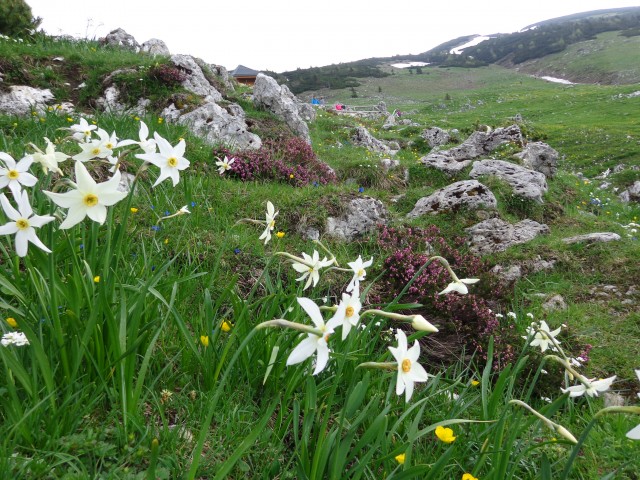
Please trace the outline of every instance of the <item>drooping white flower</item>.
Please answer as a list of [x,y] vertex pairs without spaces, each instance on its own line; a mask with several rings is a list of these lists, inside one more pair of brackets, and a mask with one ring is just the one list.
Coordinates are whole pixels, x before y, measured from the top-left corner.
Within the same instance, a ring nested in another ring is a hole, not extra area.
[[473,284],[479,281],[479,279],[456,279],[449,284],[446,288],[438,293],[441,295],[449,293],[453,291],[457,292],[464,295],[468,293],[468,289],[466,285]]
[[345,291],[349,292],[353,290],[355,286],[359,285],[360,281],[364,280],[366,273],[366,268],[371,267],[373,260],[373,256],[368,262],[363,262],[363,261],[360,255],[356,261],[348,263],[354,274],[351,280],[347,286]]
[[223,175],[226,171],[230,169],[232,164],[235,162],[235,158],[228,159],[226,155],[223,160],[219,160],[215,162],[216,166],[218,166],[218,171],[220,175]]
[[4,194],[0,195],[0,202],[6,215],[11,221],[0,227],[0,235],[10,235],[15,234],[15,244],[16,252],[19,257],[25,257],[28,251],[28,243],[30,242],[47,253],[52,251],[42,243],[35,233],[35,228],[38,228],[56,219],[52,216],[44,216],[34,215],[26,191],[22,191],[19,195],[13,195],[18,205],[18,211],[12,206]]
[[67,216],[60,226],[61,229],[68,229],[82,221],[86,216],[102,225],[106,219],[107,206],[111,206],[126,197],[127,193],[118,190],[121,175],[119,171],[115,172],[112,178],[105,182],[97,183],[92,178],[84,165],[80,162],[76,162],[75,166],[76,188],[64,193],[43,192],[55,203],[62,208],[69,208]]
[[533,340],[528,344],[533,347],[539,346],[544,353],[549,347],[552,351],[556,350],[554,343],[560,344],[562,343],[554,338],[561,332],[561,327],[551,332],[548,325],[543,319],[539,326],[534,322],[526,329],[527,335],[521,338],[528,339],[533,337]]
[[3,335],[0,342],[2,346],[7,347],[10,345],[21,346],[28,345],[30,344],[27,338],[23,332],[10,332]]
[[359,313],[362,307],[362,306],[359,296],[359,287],[356,285],[351,295],[344,293],[342,295],[342,299],[334,315],[330,321],[335,323],[336,327],[341,325],[342,329],[342,340],[346,339],[352,327],[357,327],[360,318]]
[[8,153],[0,152],[0,160],[4,161],[4,166],[0,165],[0,189],[7,187],[11,190],[12,194],[17,197],[21,191],[23,186],[30,187],[37,183],[37,178],[27,171],[35,159],[29,155],[16,162]]
[[312,333],[308,333],[306,338],[299,343],[290,354],[286,362],[287,366],[300,363],[310,357],[317,352],[313,376],[319,373],[326,367],[329,357],[330,350],[327,343],[330,335],[333,333],[335,322],[331,320],[325,324],[323,317],[319,308],[313,301],[307,298],[296,298],[300,305],[310,317],[315,326],[322,334],[321,336]]
[[426,382],[428,379],[428,375],[424,368],[417,362],[420,354],[420,347],[417,339],[411,348],[407,348],[408,344],[406,334],[401,329],[397,329],[395,335],[398,342],[398,347],[388,347],[395,359],[398,365],[398,371],[396,385],[396,394],[401,395],[404,391],[406,403],[408,402],[413,394],[415,382]]
[[567,389],[561,388],[562,392],[565,393],[569,392],[570,397],[577,397],[585,394],[588,396],[598,396],[598,392],[604,392],[608,390],[613,382],[616,378],[615,374],[614,376],[604,379],[597,380],[593,379],[583,379],[586,380],[578,385],[566,388]]
[[170,177],[175,187],[179,181],[179,172],[187,168],[191,163],[183,157],[186,147],[184,140],[180,140],[176,146],[172,147],[169,142],[162,137],[156,132],[154,132],[154,137],[159,149],[159,153],[153,153],[137,154],[136,157],[146,161],[160,168],[160,174],[153,186],[154,187],[166,179]]
[[312,283],[315,288],[319,280],[319,273],[320,269],[329,266],[333,263],[333,260],[328,260],[325,256],[321,261],[319,258],[319,254],[315,249],[312,256],[310,256],[303,252],[302,255],[306,263],[307,264],[296,262],[291,265],[297,272],[303,274],[295,280],[300,281],[307,280],[303,289],[307,289]]
[[69,129],[72,133],[72,137],[81,142],[89,142],[92,135],[92,131],[98,127],[95,125],[90,125],[84,118],[80,118],[79,124],[70,125]]
[[148,138],[149,132],[147,125],[142,121],[140,121],[139,137],[139,141],[127,139],[120,141],[117,145],[117,147],[121,147],[135,144],[139,145],[146,154],[156,153],[157,149],[157,144],[155,140]]
[[58,164],[70,158],[69,155],[60,152],[56,152],[54,144],[46,137],[43,139],[48,143],[44,153],[35,145],[29,144],[37,151],[32,156],[35,162],[40,163],[45,174],[47,174],[50,170],[61,174],[62,172],[59,167]]
[[269,201],[267,202],[266,223],[266,228],[259,238],[260,240],[264,239],[265,240],[264,244],[266,245],[271,239],[271,233],[275,227],[275,217],[278,215],[279,211],[275,211],[274,205]]

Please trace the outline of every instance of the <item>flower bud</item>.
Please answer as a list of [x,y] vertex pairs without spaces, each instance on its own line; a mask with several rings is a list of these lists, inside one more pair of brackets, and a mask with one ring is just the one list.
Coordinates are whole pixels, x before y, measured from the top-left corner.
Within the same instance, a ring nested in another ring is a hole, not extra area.
[[429,332],[434,333],[438,332],[439,330],[429,322],[421,315],[414,315],[412,321],[412,326],[415,330],[420,331],[425,331]]

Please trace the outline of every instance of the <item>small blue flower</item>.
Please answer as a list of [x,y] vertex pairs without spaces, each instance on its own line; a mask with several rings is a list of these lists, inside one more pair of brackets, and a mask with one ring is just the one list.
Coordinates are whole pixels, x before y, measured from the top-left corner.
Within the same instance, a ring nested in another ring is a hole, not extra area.
[[241,251],[239,248],[235,248],[234,250],[234,254],[238,255],[239,253],[240,255]]
[[171,215],[171,213],[167,210],[165,210],[164,215],[167,216]]
[[80,244],[79,247],[82,251],[84,248],[84,244]]
[[314,181],[312,185],[315,187],[318,187],[319,185],[320,184],[316,181]]
[[151,268],[151,271],[155,271],[156,267],[154,264]]
[[155,225],[150,228],[154,231],[159,231],[161,227],[156,225]]
[[191,201],[193,202],[190,202],[190,206],[193,207],[195,207],[197,205],[195,201]]
[[358,191],[359,193],[363,193],[364,191],[364,187],[359,187]]
[[155,208],[155,207],[156,206],[152,205],[150,206],[153,211]]

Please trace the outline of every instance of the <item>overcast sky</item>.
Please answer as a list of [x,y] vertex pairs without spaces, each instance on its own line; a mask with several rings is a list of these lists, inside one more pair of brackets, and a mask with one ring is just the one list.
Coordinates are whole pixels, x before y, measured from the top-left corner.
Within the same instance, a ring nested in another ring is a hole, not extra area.
[[632,6],[640,6],[640,0],[448,0],[327,0],[312,2],[301,0],[183,0],[179,1],[137,0],[84,1],[72,0],[26,0],[35,15],[43,19],[41,27],[50,34],[67,34],[84,38],[100,38],[119,26],[131,34],[141,43],[151,38],[158,38],[164,41],[172,53],[190,54],[231,69],[240,64],[259,70],[267,69],[278,72],[374,57],[421,53],[439,44],[463,35],[513,32],[538,21],[590,10]]

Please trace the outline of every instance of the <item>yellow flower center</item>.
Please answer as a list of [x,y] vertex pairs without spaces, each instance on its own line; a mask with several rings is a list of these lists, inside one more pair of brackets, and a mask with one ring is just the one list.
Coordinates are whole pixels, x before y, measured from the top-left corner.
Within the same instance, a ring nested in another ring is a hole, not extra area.
[[178,163],[178,160],[174,157],[170,157],[169,159],[168,157],[167,164],[171,167],[177,167]]
[[29,228],[29,224],[28,220],[24,219],[19,219],[16,222],[17,229],[24,230]]
[[98,204],[98,197],[94,194],[86,194],[83,199],[83,203],[88,207],[92,207]]
[[94,155],[98,155],[100,153],[100,149],[99,148],[95,148],[92,150],[92,154]]
[[87,130],[83,133],[87,136],[91,136],[91,130]]
[[351,317],[354,315],[355,311],[353,307],[352,306],[348,306],[346,309],[345,316],[347,317]]
[[19,178],[19,172],[16,170],[9,170],[7,174],[7,177],[11,180],[15,180]]
[[401,367],[402,365],[402,370],[404,373],[408,373],[411,369],[411,361],[408,359],[404,359],[402,362]]
[[272,230],[275,226],[275,220],[271,220],[270,224],[269,222],[269,226]]
[[358,277],[361,277],[365,275],[365,270],[363,269],[359,269],[357,273]]
[[112,143],[109,143],[105,144],[105,146],[107,149],[111,149],[113,148],[113,144]]

